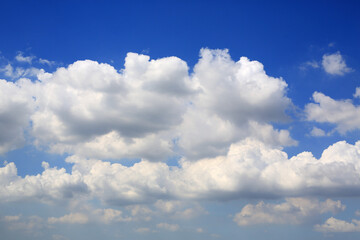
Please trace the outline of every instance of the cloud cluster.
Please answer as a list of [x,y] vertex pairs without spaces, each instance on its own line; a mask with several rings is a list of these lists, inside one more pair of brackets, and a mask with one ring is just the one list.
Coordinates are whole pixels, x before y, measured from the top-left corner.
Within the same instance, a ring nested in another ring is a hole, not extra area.
[[360,128],[359,121],[360,123],[360,106],[354,104],[350,99],[344,100],[335,100],[319,92],[315,92],[313,95],[313,99],[315,103],[310,103],[305,106],[305,113],[308,121],[313,121],[321,123],[330,123],[335,125],[335,130],[342,134],[352,130],[356,130]]
[[[360,190],[360,141],[353,145],[342,141],[330,146],[323,151],[321,158],[317,160],[310,152],[303,152],[289,159],[286,153],[278,149],[273,148],[257,140],[247,139],[231,146],[227,155],[214,158],[205,158],[195,162],[184,159],[180,161],[180,167],[171,167],[164,163],[144,160],[129,167],[120,164],[71,156],[66,160],[74,165],[71,173],[66,173],[64,169],[51,168],[44,162],[44,173],[34,176],[27,176],[23,178],[17,176],[15,163],[10,163],[0,169],[0,198],[1,202],[8,201],[22,200],[61,201],[81,197],[89,199],[96,198],[106,204],[115,205],[123,205],[139,203],[153,203],[160,199],[217,200],[236,199],[242,197],[285,197],[311,195],[316,196],[360,196]],[[169,211],[172,207],[168,205]]]
[[287,198],[284,203],[276,204],[266,204],[262,201],[255,205],[251,204],[246,205],[240,212],[236,214],[233,220],[240,226],[244,226],[258,224],[298,224],[302,223],[311,217],[329,212],[335,213],[341,211],[345,209],[345,205],[342,205],[340,201],[334,201],[328,198],[326,201],[322,202],[316,199],[298,198]]
[[[44,171],[36,175],[18,176],[15,163],[6,163],[0,170],[0,202],[27,201],[39,201],[47,203],[99,199],[103,204],[117,206],[129,206],[129,215],[112,208],[83,211],[77,210],[63,216],[48,218],[48,224],[73,223],[84,224],[95,220],[105,223],[124,222],[138,220],[148,221],[157,212],[172,218],[188,219],[207,213],[200,205],[183,205],[181,201],[214,200],[227,200],[243,198],[261,198],[316,196],[360,196],[360,142],[349,144],[343,141],[329,146],[318,160],[308,151],[289,158],[281,147],[296,144],[287,130],[274,129],[273,122],[287,122],[286,111],[293,106],[286,94],[287,84],[283,79],[268,76],[261,63],[242,57],[237,63],[231,59],[227,50],[201,49],[199,61],[190,74],[187,64],[179,58],[173,57],[151,60],[148,56],[132,53],[127,54],[124,69],[119,71],[110,65],[88,60],[79,61],[50,73],[42,71],[37,73],[37,81],[22,79],[13,82],[0,80],[1,99],[0,108],[0,154],[21,146],[27,138],[35,145],[55,153],[68,153],[67,163],[74,164],[70,173],[43,162]],[[262,223],[299,223],[314,213],[342,210],[343,206],[338,202],[331,201],[321,202],[290,197],[285,203],[248,205],[234,218],[239,225]],[[320,93],[314,93],[314,103],[308,104],[305,109],[308,121],[336,123],[336,130],[342,133],[359,128],[358,107],[348,100],[337,101]],[[129,167],[103,159],[140,158],[139,162]],[[175,155],[181,156],[178,166],[171,166],[161,161]],[[179,226],[161,223],[156,228],[172,231],[178,230]],[[326,134],[322,129],[314,128],[311,135],[322,136]],[[153,209],[136,204],[153,203]],[[354,98],[359,95],[357,89]]]
[[[16,128],[19,132],[25,125],[29,125],[29,134],[34,140],[34,144],[55,153],[67,153],[80,155],[85,157],[113,159],[130,158],[144,158],[150,160],[162,160],[174,155],[179,154],[192,158],[211,157],[226,153],[231,143],[236,142],[250,136],[275,146],[286,146],[296,144],[287,130],[277,130],[269,123],[284,121],[288,118],[285,113],[292,105],[291,100],[286,95],[287,84],[283,79],[271,77],[266,74],[262,64],[256,61],[251,61],[245,57],[236,62],[231,59],[227,50],[217,50],[201,49],[200,59],[190,75],[187,63],[176,57],[170,57],[153,60],[148,56],[132,53],[127,54],[124,69],[119,71],[110,65],[88,60],[78,61],[65,68],[60,68],[52,73],[47,73],[42,70],[37,72],[37,81],[28,84],[20,89],[16,87],[21,81],[15,84],[4,81],[0,88],[3,93],[2,97],[8,101],[12,99],[5,85],[12,85],[12,96],[26,93],[28,98],[21,100],[33,106],[32,111],[21,109],[17,102],[11,102],[5,107],[12,111],[20,111],[25,114],[20,123],[12,120],[10,124],[1,120],[1,127],[5,129]],[[10,141],[5,141],[10,147],[4,146],[4,141],[0,143],[4,151],[18,147]],[[10,135],[0,132],[0,139]],[[7,112],[1,119],[12,115]],[[26,61],[19,56],[19,61]],[[10,136],[21,136],[19,133]]]

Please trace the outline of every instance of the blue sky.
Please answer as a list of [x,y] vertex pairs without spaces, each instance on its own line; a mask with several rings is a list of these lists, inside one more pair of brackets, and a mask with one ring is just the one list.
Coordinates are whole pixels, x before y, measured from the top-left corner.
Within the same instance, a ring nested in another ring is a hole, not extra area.
[[359,3],[355,1],[170,1],[2,1],[0,20],[0,188],[0,232],[3,239],[158,239],[353,239],[359,237],[360,227],[360,130],[360,30]]

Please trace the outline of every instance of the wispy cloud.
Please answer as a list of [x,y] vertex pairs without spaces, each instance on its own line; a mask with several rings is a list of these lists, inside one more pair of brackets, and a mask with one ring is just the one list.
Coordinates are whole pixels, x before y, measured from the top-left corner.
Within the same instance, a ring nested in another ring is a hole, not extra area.
[[15,56],[16,61],[20,62],[25,63],[31,64],[33,62],[31,61],[37,57],[34,56],[26,56],[22,55],[25,53],[21,52],[17,52],[19,53]]
[[172,231],[172,232],[180,230],[179,229],[179,225],[177,224],[161,223],[160,223],[156,225],[157,228],[166,230],[168,231]]

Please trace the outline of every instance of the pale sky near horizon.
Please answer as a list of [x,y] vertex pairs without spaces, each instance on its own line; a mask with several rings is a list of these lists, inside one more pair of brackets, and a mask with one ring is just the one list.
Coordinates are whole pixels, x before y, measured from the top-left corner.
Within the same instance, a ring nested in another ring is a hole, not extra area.
[[0,238],[5,240],[20,239],[60,240],[103,239],[145,240],[178,239],[208,240],[213,239],[355,239],[360,237],[360,27],[360,4],[356,1],[252,1],[1,1],[0,10],[0,126]]

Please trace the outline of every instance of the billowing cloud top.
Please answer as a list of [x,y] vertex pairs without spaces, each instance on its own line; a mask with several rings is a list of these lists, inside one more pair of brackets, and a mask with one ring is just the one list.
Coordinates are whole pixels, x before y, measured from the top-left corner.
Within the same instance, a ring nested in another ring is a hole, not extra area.
[[282,79],[267,76],[261,63],[243,57],[237,62],[232,61],[227,50],[216,50],[202,49],[199,61],[194,68],[194,72],[189,74],[187,64],[179,58],[173,57],[151,60],[148,56],[129,53],[125,60],[125,68],[119,71],[107,64],[101,64],[90,60],[78,61],[65,68],[59,68],[53,73],[39,72],[36,83],[21,79],[14,83],[2,81],[3,114],[9,120],[1,122],[0,128],[6,130],[1,132],[0,140],[2,153],[15,148],[23,142],[25,129],[29,129],[28,133],[34,144],[46,148],[55,153],[69,153],[88,157],[120,159],[125,158],[143,158],[153,160],[161,160],[178,153],[191,158],[215,156],[226,152],[230,144],[250,136],[277,146],[292,145],[296,143],[289,135],[288,131],[274,129],[268,122],[284,121],[287,117],[285,112],[291,105],[291,100],[286,97],[286,83]]

